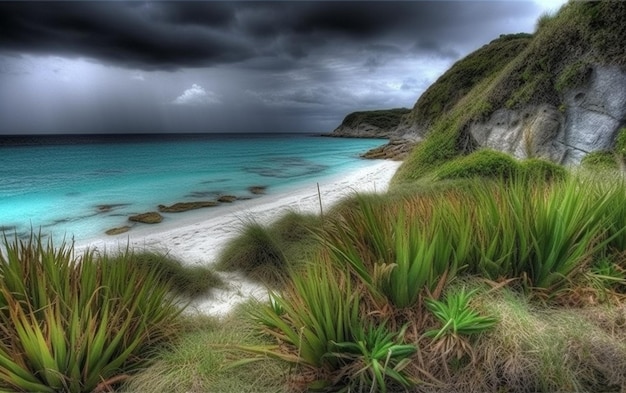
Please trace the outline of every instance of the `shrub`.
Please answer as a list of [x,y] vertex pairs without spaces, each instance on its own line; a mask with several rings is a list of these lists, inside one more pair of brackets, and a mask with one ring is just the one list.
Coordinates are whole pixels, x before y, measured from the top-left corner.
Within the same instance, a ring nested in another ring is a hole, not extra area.
[[108,389],[126,378],[128,374],[145,364],[155,347],[165,342],[173,335],[177,316],[180,310],[168,295],[169,289],[158,280],[154,272],[141,271],[132,264],[129,254],[117,258],[127,263],[111,263],[106,255],[97,256],[92,252],[85,252],[79,258],[74,258],[72,248],[64,245],[55,249],[52,243],[43,246],[40,238],[31,237],[28,242],[4,240],[4,250],[0,254],[0,386],[14,390],[50,392],[58,391],[85,392]]
[[484,149],[475,152],[467,156],[457,158],[442,165],[437,169],[436,174],[437,178],[442,179],[455,179],[460,178],[483,177],[510,179],[518,172],[518,162],[508,154],[491,150]]
[[520,162],[520,175],[531,181],[538,181],[542,180],[549,181],[561,181],[567,178],[568,174],[567,170],[562,166],[552,162],[541,159],[531,158],[532,159],[527,159]]
[[618,169],[617,163],[614,156],[611,152],[605,151],[597,151],[586,154],[583,158],[581,162],[581,166],[586,169],[595,170],[614,170]]

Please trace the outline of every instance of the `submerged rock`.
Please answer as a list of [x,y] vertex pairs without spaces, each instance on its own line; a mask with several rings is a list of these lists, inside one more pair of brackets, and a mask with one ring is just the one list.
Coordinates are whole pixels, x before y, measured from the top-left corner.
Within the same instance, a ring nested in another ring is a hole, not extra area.
[[218,202],[232,203],[238,199],[236,196],[228,195],[223,195],[218,198]]
[[101,213],[107,213],[120,207],[128,206],[130,204],[124,203],[119,203],[117,204],[105,204],[97,205],[95,206],[98,212]]
[[153,224],[160,223],[163,219],[163,217],[157,212],[149,212],[141,214],[140,214],[128,217],[130,221],[144,223],[149,224]]
[[184,202],[176,203],[170,206],[161,205],[157,206],[160,212],[175,213],[183,212],[196,209],[216,206],[220,203],[213,201],[199,201],[197,202]]
[[132,228],[129,226],[122,226],[124,227],[119,227],[110,229],[105,232],[105,234],[110,235],[116,235],[124,233],[129,231]]
[[266,193],[267,186],[252,186],[247,189],[253,194],[257,195],[261,195]]

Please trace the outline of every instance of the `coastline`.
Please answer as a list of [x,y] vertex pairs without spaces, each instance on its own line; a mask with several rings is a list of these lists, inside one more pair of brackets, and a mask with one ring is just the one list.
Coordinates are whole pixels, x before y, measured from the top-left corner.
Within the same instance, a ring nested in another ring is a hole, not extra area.
[[[252,220],[265,225],[291,210],[303,213],[319,213],[320,205],[317,183],[308,183],[248,201],[240,201],[230,206],[224,206],[219,209],[203,209],[180,214],[175,221],[153,225],[144,225],[124,234],[112,236],[107,235],[75,244],[75,249],[78,253],[87,248],[99,251],[115,252],[127,248],[153,250],[169,254],[186,264],[198,264],[210,266],[214,263],[222,247],[231,239],[237,235],[242,225]],[[348,174],[341,174],[318,182],[324,211],[343,198],[359,192],[385,192],[390,181],[401,163],[396,161],[377,161],[370,165]],[[229,287],[225,290],[215,289],[210,297],[195,300],[187,309],[214,316],[224,316],[236,305],[252,297],[261,299],[267,295],[266,288],[260,284],[247,280],[238,273],[220,273]]]

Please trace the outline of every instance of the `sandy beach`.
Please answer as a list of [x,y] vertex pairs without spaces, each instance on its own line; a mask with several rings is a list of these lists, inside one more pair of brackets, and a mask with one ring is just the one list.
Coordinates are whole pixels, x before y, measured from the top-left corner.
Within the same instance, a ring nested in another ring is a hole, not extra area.
[[[110,252],[115,252],[129,245],[135,249],[149,249],[167,253],[179,259],[184,263],[208,265],[213,264],[221,249],[232,237],[236,236],[242,225],[251,220],[264,224],[271,222],[290,210],[305,213],[319,213],[320,205],[317,183],[301,185],[290,190],[235,203],[217,208],[201,209],[176,215],[176,220],[164,220],[162,224],[140,226],[125,234],[98,238],[76,245],[77,251],[87,248]],[[320,182],[319,186],[323,209],[327,209],[342,198],[358,192],[384,192],[400,163],[392,161],[373,161],[367,167]],[[263,299],[267,292],[263,286],[249,281],[238,274],[220,273],[229,287],[223,290],[214,290],[210,297],[197,300],[188,308],[205,314],[223,316],[237,304],[252,297]]]

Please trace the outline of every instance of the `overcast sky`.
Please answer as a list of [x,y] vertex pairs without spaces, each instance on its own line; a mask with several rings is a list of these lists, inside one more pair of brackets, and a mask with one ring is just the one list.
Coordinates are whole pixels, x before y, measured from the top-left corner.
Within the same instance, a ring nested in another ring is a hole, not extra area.
[[0,134],[167,132],[331,132],[350,111],[413,106],[420,94],[457,60],[502,34],[534,31],[536,19],[543,13],[557,10],[566,0],[530,1],[447,1],[361,2],[353,1],[215,2],[122,1],[108,2],[0,2]]

